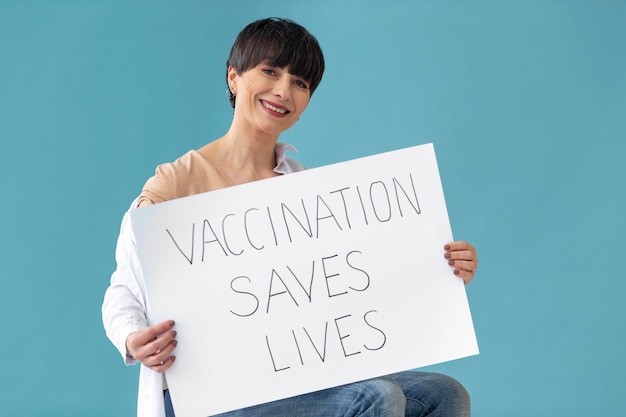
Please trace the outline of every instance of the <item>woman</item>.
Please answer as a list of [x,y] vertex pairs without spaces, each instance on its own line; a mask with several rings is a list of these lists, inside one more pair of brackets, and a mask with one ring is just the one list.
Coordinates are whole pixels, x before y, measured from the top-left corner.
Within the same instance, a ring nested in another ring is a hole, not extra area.
[[[201,148],[187,153],[172,163],[159,166],[129,210],[177,198],[303,170],[303,166],[284,155],[289,146],[278,142],[279,135],[296,123],[321,80],[324,69],[324,58],[317,40],[303,27],[289,20],[270,18],[250,23],[237,37],[227,63],[228,92],[234,111],[233,122],[225,135]],[[138,415],[154,417],[173,416],[166,380],[163,374],[175,361],[174,351],[177,343],[173,320],[149,326],[145,305],[145,285],[139,264],[127,212],[123,220],[116,253],[117,268],[113,275],[103,303],[103,321],[108,336],[121,353],[127,364],[141,363]],[[457,381],[443,375],[427,373],[405,372],[291,398],[228,413],[223,416],[404,416],[469,416],[469,396]],[[445,246],[443,254],[458,276],[467,283],[472,280],[478,263],[474,248],[466,242],[451,242]]]

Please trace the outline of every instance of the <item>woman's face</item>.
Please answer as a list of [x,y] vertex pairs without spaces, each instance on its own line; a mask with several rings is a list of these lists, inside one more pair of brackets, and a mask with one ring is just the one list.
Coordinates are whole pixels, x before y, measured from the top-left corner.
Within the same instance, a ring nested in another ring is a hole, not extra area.
[[244,124],[245,128],[259,131],[276,137],[295,123],[306,108],[310,99],[309,84],[302,78],[289,73],[289,68],[272,67],[263,63],[240,74],[230,67],[228,75],[230,88],[236,94],[235,111],[235,122]]

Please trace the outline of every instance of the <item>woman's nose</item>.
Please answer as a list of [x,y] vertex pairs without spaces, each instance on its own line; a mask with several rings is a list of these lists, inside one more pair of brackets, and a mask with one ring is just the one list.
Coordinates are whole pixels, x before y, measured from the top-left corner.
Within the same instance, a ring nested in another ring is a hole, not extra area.
[[274,87],[274,95],[284,100],[289,100],[291,92],[291,82],[288,77],[281,77],[276,83]]

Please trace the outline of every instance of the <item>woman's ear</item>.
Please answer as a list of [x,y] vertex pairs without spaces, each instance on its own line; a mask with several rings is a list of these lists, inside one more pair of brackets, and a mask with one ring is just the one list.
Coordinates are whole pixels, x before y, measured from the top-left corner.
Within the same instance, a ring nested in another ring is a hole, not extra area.
[[232,93],[236,96],[236,87],[238,75],[235,69],[231,66],[230,67],[229,65],[227,75],[228,73],[228,86]]

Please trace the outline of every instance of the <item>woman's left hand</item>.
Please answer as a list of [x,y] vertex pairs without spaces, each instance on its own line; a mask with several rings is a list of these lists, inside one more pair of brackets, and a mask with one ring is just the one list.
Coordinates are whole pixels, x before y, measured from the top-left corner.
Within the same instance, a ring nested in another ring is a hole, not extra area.
[[478,265],[478,259],[476,253],[476,249],[469,243],[462,241],[452,242],[444,245],[444,258],[448,260],[448,264],[454,269],[454,274],[462,279],[466,285],[473,279]]

